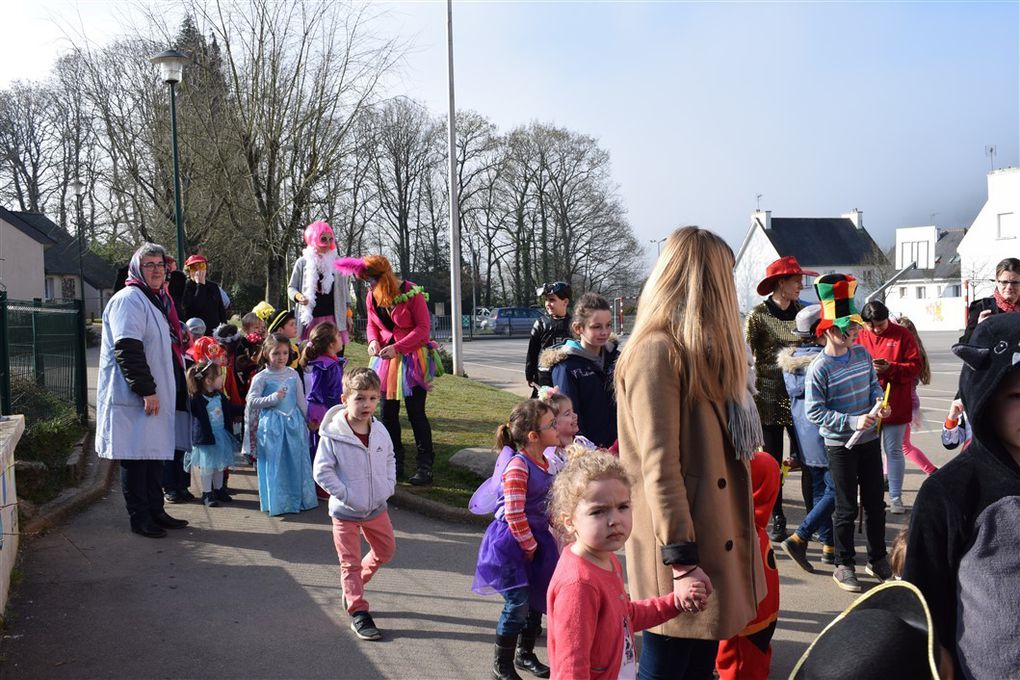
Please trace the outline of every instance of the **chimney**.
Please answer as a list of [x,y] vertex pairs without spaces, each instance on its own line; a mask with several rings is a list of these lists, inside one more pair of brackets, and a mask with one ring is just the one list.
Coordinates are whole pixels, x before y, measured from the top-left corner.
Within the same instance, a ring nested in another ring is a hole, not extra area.
[[752,224],[756,223],[760,223],[765,230],[767,231],[771,229],[771,211],[767,210],[756,210],[752,215]]
[[862,219],[863,212],[855,208],[848,213],[841,214],[841,218],[849,219],[857,229],[863,229],[863,217]]

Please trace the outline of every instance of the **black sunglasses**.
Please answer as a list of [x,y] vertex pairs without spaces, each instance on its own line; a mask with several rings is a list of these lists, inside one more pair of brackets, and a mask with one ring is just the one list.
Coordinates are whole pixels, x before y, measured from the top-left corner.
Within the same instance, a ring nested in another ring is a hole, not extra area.
[[[546,283],[541,287],[536,290],[537,296],[554,295],[569,298],[570,285],[566,282],[562,281],[556,281],[558,282]],[[562,294],[566,291],[566,295]]]

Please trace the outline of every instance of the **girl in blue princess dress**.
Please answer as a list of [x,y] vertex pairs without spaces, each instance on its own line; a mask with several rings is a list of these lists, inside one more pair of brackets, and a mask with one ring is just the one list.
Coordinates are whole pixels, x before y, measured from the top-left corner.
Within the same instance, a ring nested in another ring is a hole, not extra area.
[[281,333],[273,333],[264,342],[261,358],[269,365],[253,378],[248,394],[245,420],[247,427],[243,451],[256,459],[261,510],[273,516],[316,508],[317,504],[309,452],[306,404],[302,380],[295,370],[287,366],[290,354],[290,340]]
[[230,431],[234,419],[242,416],[243,410],[233,405],[221,393],[224,382],[223,370],[210,359],[189,367],[187,377],[192,419],[192,449],[185,454],[183,464],[187,472],[193,467],[199,468],[203,503],[207,507],[216,507],[222,502],[233,500],[222,491],[224,472],[233,462],[237,444]]

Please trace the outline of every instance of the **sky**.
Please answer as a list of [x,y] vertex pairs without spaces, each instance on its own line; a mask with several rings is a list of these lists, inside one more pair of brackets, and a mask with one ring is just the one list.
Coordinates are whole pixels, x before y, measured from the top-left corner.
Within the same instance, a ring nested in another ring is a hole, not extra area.
[[[893,245],[896,227],[936,224],[947,227],[968,227],[986,199],[987,145],[996,145],[995,168],[1020,165],[1020,2],[925,3],[549,2],[454,2],[456,107],[485,114],[503,131],[534,120],[563,126],[596,138],[611,154],[614,178],[637,239],[654,254],[654,242],[682,224],[697,224],[717,231],[737,249],[745,235],[757,200],[776,217],[825,217],[862,209],[865,226],[883,248]],[[125,3],[102,0],[6,0],[4,15],[9,30],[0,45],[0,88],[14,80],[44,78],[71,30],[101,44],[124,30]],[[446,2],[375,2],[377,32],[403,40],[408,51],[386,86],[388,94],[413,96],[439,115],[447,110]],[[177,4],[160,1],[157,7],[179,13]]]

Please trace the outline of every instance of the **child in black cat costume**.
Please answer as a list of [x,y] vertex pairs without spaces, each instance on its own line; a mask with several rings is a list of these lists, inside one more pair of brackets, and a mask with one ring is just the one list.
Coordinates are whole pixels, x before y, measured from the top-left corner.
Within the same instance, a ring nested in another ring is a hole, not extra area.
[[919,492],[912,513],[904,579],[917,585],[928,602],[939,641],[955,660],[957,678],[1014,678],[1020,666],[1020,647],[1015,638],[1020,625],[1020,496],[1020,314],[1002,314],[991,317],[977,326],[968,343],[955,345],[952,351],[965,362],[959,383],[964,405],[970,418],[974,436],[968,448],[925,480]]

